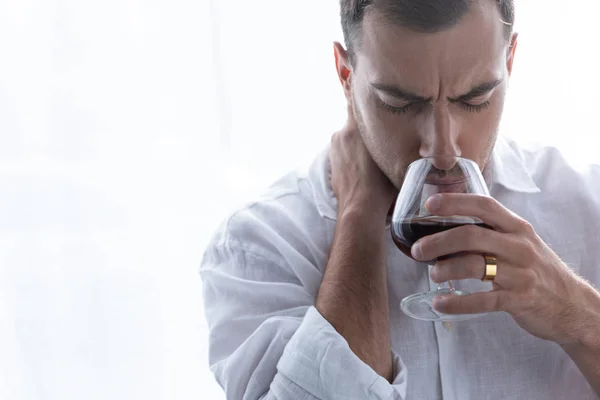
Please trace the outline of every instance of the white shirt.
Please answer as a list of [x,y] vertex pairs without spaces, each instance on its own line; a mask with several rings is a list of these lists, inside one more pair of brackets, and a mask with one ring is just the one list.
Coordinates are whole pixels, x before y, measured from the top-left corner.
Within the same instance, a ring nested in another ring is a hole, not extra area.
[[[391,385],[353,354],[347,343],[313,306],[327,261],[336,223],[336,201],[327,178],[327,153],[326,149],[307,170],[290,174],[272,186],[264,197],[236,212],[219,229],[205,253],[201,267],[206,313],[210,331],[209,358],[212,371],[230,399],[446,399],[450,400],[481,399],[578,399],[596,399],[595,394],[575,364],[557,344],[539,339],[522,330],[507,313],[492,313],[475,319],[456,323],[449,332],[441,324],[416,320],[403,315],[399,305],[402,299],[411,294],[434,289],[436,285],[430,280],[427,267],[401,254],[387,234],[387,260],[391,334],[394,366],[394,379]],[[554,148],[522,148],[502,137],[497,141],[492,158],[484,172],[492,196],[531,223],[539,235],[571,268],[598,287],[600,283],[600,168],[592,165],[580,171],[568,164]]]

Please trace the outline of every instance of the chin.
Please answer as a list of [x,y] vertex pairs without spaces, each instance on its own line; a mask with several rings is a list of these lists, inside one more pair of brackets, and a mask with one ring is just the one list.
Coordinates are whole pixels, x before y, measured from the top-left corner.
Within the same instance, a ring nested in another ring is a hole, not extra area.
[[401,187],[404,180],[405,175],[407,167],[408,166],[398,169],[390,171],[384,171],[384,173],[393,185],[399,190]]

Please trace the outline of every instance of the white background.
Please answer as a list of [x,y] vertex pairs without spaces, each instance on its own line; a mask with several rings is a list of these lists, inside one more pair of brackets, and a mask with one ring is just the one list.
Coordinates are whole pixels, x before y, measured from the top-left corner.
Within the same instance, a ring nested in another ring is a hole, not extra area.
[[[137,399],[223,399],[207,367],[207,331],[202,309],[201,283],[197,272],[204,246],[221,218],[276,177],[313,156],[343,122],[345,107],[333,67],[332,40],[340,40],[337,0],[168,0],[0,0],[0,398],[14,400]],[[518,6],[519,47],[503,131],[524,141],[542,141],[556,144],[577,161],[598,161],[599,53],[597,25],[599,6],[593,0],[521,0]]]

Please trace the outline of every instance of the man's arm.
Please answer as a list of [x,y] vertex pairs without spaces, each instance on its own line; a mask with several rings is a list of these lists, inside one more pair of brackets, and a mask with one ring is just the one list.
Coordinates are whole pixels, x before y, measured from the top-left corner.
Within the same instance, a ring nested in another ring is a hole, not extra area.
[[573,323],[573,329],[577,331],[579,339],[575,344],[565,344],[561,346],[566,353],[570,356],[587,380],[590,385],[600,399],[600,293],[593,287],[581,279],[581,290],[584,295],[586,302],[580,304],[580,307],[594,310],[591,315],[595,314],[598,318],[591,318],[584,316],[581,323],[577,324]]
[[346,340],[354,353],[380,375],[391,382],[392,376],[392,363],[390,341],[389,310],[384,253],[385,220],[374,216],[357,207],[343,212],[339,216],[329,261],[327,265],[316,303],[316,308]]
[[564,351],[567,353],[576,364],[598,397],[600,398],[600,347],[591,348],[586,346],[580,345],[582,346],[563,346]]
[[338,201],[338,219],[329,258],[316,302],[316,308],[345,339],[353,352],[379,375],[391,382],[393,373],[390,337],[390,331],[385,252],[385,220],[397,191],[376,165],[364,144],[349,109],[349,121],[345,129],[334,135],[329,155],[331,171],[331,184]]

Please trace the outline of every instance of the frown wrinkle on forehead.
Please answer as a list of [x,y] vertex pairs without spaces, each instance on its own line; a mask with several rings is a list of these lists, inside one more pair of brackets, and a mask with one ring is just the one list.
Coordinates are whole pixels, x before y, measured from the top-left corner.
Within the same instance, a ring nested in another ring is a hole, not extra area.
[[376,10],[367,14],[364,21],[361,50],[357,53],[356,73],[363,76],[367,81],[398,85],[424,98],[456,97],[466,92],[478,84],[485,82],[504,78],[506,71],[505,59],[507,46],[502,24],[497,23],[498,11],[490,1],[490,4],[472,8],[459,23],[445,30],[434,33],[420,33],[401,26],[383,22]]

